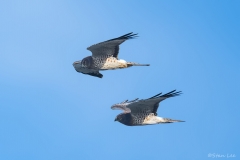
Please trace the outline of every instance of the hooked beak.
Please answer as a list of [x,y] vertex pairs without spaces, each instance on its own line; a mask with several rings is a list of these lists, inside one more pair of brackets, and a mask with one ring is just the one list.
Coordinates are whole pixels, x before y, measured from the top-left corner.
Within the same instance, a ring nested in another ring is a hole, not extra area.
[[75,62],[74,63],[74,64],[78,64],[80,62],[77,61]]

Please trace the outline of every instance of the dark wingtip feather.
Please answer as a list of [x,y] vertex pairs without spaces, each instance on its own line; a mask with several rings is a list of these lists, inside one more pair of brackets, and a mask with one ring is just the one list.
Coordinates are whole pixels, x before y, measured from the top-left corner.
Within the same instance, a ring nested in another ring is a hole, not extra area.
[[151,97],[147,99],[152,99],[157,97],[161,95],[162,93],[162,92],[152,97]]
[[166,97],[166,98],[178,96],[183,93],[181,92],[183,91],[179,91],[175,92],[177,90],[172,90],[174,91],[171,91],[163,95],[162,96],[162,92],[152,97],[151,97],[147,99],[152,99],[160,97]]
[[116,40],[119,39],[117,40],[122,39],[128,40],[129,39],[133,39],[139,36],[137,36],[138,34],[139,33],[133,34],[133,32],[129,32],[131,33],[128,33],[119,37],[113,39],[107,40],[109,41]]
[[133,34],[133,32],[129,32],[131,33],[126,34],[117,38],[122,39],[132,39],[138,37],[137,34],[139,33]]
[[177,90],[173,90],[173,91],[167,93],[161,96],[162,97],[171,97],[178,96],[183,93],[181,92],[183,91],[179,91],[175,92]]

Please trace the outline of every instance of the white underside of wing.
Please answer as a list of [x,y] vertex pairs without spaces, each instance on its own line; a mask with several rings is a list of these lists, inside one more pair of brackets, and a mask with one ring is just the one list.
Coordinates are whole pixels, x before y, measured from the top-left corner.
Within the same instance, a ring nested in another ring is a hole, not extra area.
[[122,60],[117,60],[116,58],[110,57],[108,58],[107,59],[105,63],[101,69],[102,70],[117,69],[123,68],[127,68],[127,64],[126,61]]
[[152,113],[153,114],[148,115],[145,119],[143,123],[143,124],[148,125],[154,124],[163,123],[165,122],[163,118],[162,117],[158,117],[156,116]]
[[121,59],[117,61],[121,62],[119,63],[127,63],[125,60]]

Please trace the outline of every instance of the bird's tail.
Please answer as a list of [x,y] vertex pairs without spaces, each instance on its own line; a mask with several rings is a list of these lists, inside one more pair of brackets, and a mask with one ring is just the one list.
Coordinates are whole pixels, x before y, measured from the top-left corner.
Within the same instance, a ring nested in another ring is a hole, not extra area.
[[127,67],[136,66],[150,66],[150,64],[142,64],[131,62],[127,62]]
[[162,121],[159,123],[167,123],[180,122],[184,122],[186,121],[179,120],[175,120],[167,118],[162,118]]

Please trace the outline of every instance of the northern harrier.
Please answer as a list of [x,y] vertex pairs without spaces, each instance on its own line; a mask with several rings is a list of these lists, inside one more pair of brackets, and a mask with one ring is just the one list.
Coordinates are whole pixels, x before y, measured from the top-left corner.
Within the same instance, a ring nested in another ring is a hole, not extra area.
[[159,103],[165,99],[172,97],[177,96],[181,94],[181,91],[176,92],[176,90],[174,90],[170,92],[163,95],[160,93],[150,98],[141,100],[138,100],[138,98],[134,100],[130,101],[127,100],[112,106],[111,109],[119,109],[125,111],[119,115],[118,114],[114,121],[118,121],[123,124],[129,126],[150,125],[154,124],[178,122],[185,122],[180,120],[175,120],[167,118],[158,117],[157,114],[157,110],[159,106]]
[[135,38],[137,34],[133,34],[132,32],[127,34],[126,34],[117,38],[111,39],[91,46],[86,49],[90,50],[92,52],[92,56],[85,57],[85,58],[79,61],[74,62],[73,65],[76,71],[85,74],[101,78],[104,76],[98,71],[103,70],[111,70],[116,69],[127,68],[133,66],[149,66],[149,64],[141,64],[130,62],[126,62],[125,60],[119,59],[118,58],[119,49],[119,45],[125,41],[126,40]]

